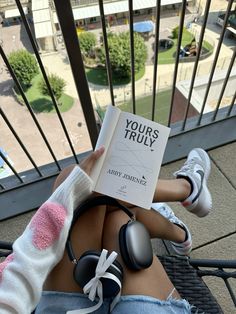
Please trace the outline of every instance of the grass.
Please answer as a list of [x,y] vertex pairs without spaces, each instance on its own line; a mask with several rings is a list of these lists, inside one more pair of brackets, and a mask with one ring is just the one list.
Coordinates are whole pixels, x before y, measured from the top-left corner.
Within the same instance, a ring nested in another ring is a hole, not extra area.
[[[91,69],[86,68],[86,74],[88,81],[94,84],[106,86],[108,86],[107,72],[106,69],[101,68]],[[131,82],[130,78],[125,78],[119,77],[121,76],[114,72],[112,74],[112,81],[113,85],[123,85],[127,84]],[[135,74],[135,81],[140,80],[138,79],[142,78],[145,73],[145,67]]]
[[[33,110],[38,113],[40,112],[49,113],[55,113],[56,111],[50,97],[41,94],[38,88],[38,84],[41,79],[41,74],[35,76],[32,81],[32,85],[25,91],[25,94]],[[59,104],[58,109],[59,107],[60,112],[65,112],[69,110],[73,105],[74,101],[72,97],[66,94],[63,94],[61,98],[59,100]],[[23,101],[20,95],[18,95],[19,100],[22,104]]]
[[[154,116],[154,120],[159,123],[166,125],[168,124],[170,106],[171,94],[171,90],[166,90],[158,93],[156,97],[156,107]],[[148,96],[137,99],[135,103],[136,107],[136,114],[144,117],[148,119],[152,119],[152,96]],[[122,111],[131,112],[133,112],[132,106],[132,102],[130,100],[129,102],[122,104],[118,106]],[[104,112],[107,109],[103,107]]]
[[206,49],[210,52],[212,53],[214,48],[210,43],[205,40],[203,40],[203,47],[205,47],[205,49]]
[[[177,47],[177,43],[178,39],[176,38],[177,39],[172,39],[174,43],[173,47],[169,49],[164,51],[160,51],[158,57],[158,63],[161,64],[167,64],[174,63],[175,61],[175,56]],[[184,47],[191,42],[194,37],[188,30],[184,28],[183,31],[181,46]],[[213,51],[213,47],[210,43],[205,40],[203,42],[203,48],[204,48],[211,52]]]
[[[158,122],[162,124],[167,125],[169,116],[170,104],[171,94],[171,90],[164,90],[166,91],[159,92],[156,96],[156,106],[154,116],[154,121]],[[148,119],[152,119],[152,96],[148,96],[137,99],[135,103],[136,107],[136,114],[144,117]],[[132,112],[133,111],[132,106],[132,102],[130,101],[128,102],[123,104],[119,106],[120,109],[124,111]]]

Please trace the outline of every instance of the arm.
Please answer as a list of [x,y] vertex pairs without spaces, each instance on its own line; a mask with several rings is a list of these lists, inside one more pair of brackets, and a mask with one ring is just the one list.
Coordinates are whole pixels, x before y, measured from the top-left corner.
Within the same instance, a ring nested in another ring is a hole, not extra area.
[[52,269],[60,260],[63,254],[68,233],[73,215],[73,211],[91,192],[92,181],[86,173],[90,173],[91,168],[96,160],[101,155],[103,151],[96,151],[80,165],[85,171],[76,166],[67,178],[54,192],[51,196],[39,209],[33,217],[23,233],[13,244],[13,252],[0,266],[0,314],[18,313],[21,314],[31,313],[36,306],[41,296],[42,287],[47,276]]

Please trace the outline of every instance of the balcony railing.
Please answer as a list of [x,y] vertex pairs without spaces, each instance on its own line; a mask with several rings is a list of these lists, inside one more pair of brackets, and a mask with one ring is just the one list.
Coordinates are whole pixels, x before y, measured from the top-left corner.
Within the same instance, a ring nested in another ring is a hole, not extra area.
[[[193,117],[189,117],[189,113],[192,108],[194,89],[197,85],[197,77],[202,47],[204,40],[211,1],[207,1],[201,21],[201,27],[198,36],[198,47],[194,62],[190,79],[179,87],[178,77],[180,65],[182,61],[179,53],[181,49],[182,35],[185,24],[187,1],[183,0],[179,17],[179,31],[173,71],[169,104],[170,108],[167,119],[167,125],[171,127],[171,133],[164,158],[164,163],[179,159],[185,156],[192,147],[200,146],[206,149],[216,147],[235,140],[236,136],[236,114],[235,105],[236,94],[235,83],[230,86],[233,86],[232,96],[227,107],[221,108],[222,99],[234,72],[236,49],[234,47],[220,86],[217,87],[218,96],[215,106],[211,112],[205,113],[208,96],[215,84],[217,64],[226,32],[229,14],[232,8],[233,0],[228,1],[225,17],[218,40],[215,47],[214,57],[208,67],[209,71],[203,82],[202,99],[198,113]],[[1,126],[7,127],[31,164],[31,168],[18,172],[3,152],[0,150],[0,156],[12,172],[11,176],[0,180],[0,220],[37,208],[50,194],[50,188],[55,177],[64,166],[72,162],[78,163],[85,153],[79,154],[75,151],[68,127],[65,122],[53,93],[35,38],[28,20],[24,13],[20,0],[16,0],[16,4],[21,14],[21,18],[38,64],[50,94],[57,118],[62,129],[70,151],[68,158],[59,159],[42,127],[38,117],[32,108],[20,83],[9,62],[3,45],[0,45],[0,54],[7,70],[8,70],[20,94],[29,113],[29,119],[32,119],[53,162],[48,162],[44,165],[38,166],[25,142],[18,133],[7,113],[0,106],[0,112],[2,119]],[[91,143],[91,148],[95,147],[98,134],[98,128],[91,93],[87,79],[72,11],[71,0],[55,0],[54,3],[65,45],[67,54]],[[151,88],[152,103],[150,119],[154,120],[156,111],[160,103],[159,99],[158,78],[159,64],[158,59],[160,55],[159,47],[161,14],[161,1],[157,0],[155,10],[154,58],[153,63],[153,74]],[[115,106],[118,104],[115,97],[108,43],[106,22],[103,1],[99,0],[101,27],[106,57],[106,66],[111,104]],[[137,113],[134,53],[134,34],[133,25],[134,21],[133,8],[133,0],[128,0],[129,13],[128,11],[129,22],[131,70],[131,100],[133,113]],[[173,114],[179,103],[184,103],[184,111],[182,115],[182,119],[175,123],[173,121]],[[37,150],[38,154],[42,154],[41,145]]]

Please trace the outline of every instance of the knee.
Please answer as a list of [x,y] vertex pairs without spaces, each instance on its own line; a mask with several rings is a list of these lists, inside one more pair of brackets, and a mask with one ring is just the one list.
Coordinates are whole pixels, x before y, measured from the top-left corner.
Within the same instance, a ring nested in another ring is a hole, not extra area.
[[119,237],[120,230],[122,226],[128,222],[130,218],[122,211],[121,210],[117,210],[108,214],[105,221],[103,232],[103,247],[109,250],[115,250],[116,252],[120,252]]
[[105,229],[106,237],[113,238],[118,236],[119,234],[120,228],[130,220],[130,219],[123,211],[119,210],[118,210],[108,214],[105,221]]

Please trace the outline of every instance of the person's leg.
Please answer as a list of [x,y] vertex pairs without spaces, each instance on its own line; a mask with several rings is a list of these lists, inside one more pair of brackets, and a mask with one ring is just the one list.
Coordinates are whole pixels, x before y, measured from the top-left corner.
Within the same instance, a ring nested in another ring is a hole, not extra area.
[[207,182],[210,172],[211,168],[211,164],[210,159],[208,155],[202,148],[196,148],[191,150],[184,165],[177,171],[174,174],[176,178],[175,180],[159,180],[157,184],[156,190],[154,196],[153,202],[164,202],[181,201],[183,206],[190,212],[200,217],[206,216],[210,211],[212,207],[212,200],[211,195],[207,186]]
[[175,224],[172,223],[162,215],[159,213],[153,210],[145,210],[141,208],[137,207],[131,209],[134,213],[137,220],[145,225],[150,235],[150,238],[158,238],[182,243],[185,240],[186,234],[184,230]]
[[[143,270],[135,271],[131,270],[127,268],[119,253],[118,258],[119,262],[122,264],[124,272],[124,279],[122,287],[122,295],[144,295],[154,297],[161,300],[166,300],[170,294],[174,287],[159,260],[154,256],[152,265],[148,268]],[[115,251],[118,253],[120,252],[119,245],[119,231],[122,225],[128,222],[129,218],[125,213],[119,210],[107,214],[106,219],[104,224],[103,243],[103,247],[110,251]],[[175,298],[180,298],[179,293],[175,290],[172,296]],[[167,227],[170,224],[166,223]]]
[[[210,160],[208,154],[202,149],[197,148],[192,150],[189,154],[187,159],[183,166],[175,173],[176,179],[167,180],[159,179],[157,183],[153,198],[153,202],[182,202],[183,206],[189,211],[195,214],[200,217],[202,217],[208,214],[212,206],[211,196],[209,191],[207,187],[207,182],[210,172],[211,165],[210,164]],[[132,205],[125,203],[126,206],[132,207]]]
[[182,201],[184,200],[190,195],[191,191],[191,186],[189,182],[185,179],[177,179],[167,180],[159,179],[156,187],[153,199],[153,202],[171,202]]
[[[102,246],[101,241],[106,210],[105,205],[91,209],[84,214],[83,214],[74,226],[71,237],[76,257],[79,258],[86,250],[101,250]],[[177,226],[171,223],[159,214],[152,211],[148,211],[134,208],[139,220],[145,224],[150,233],[151,237],[158,237],[169,240],[180,242],[184,241],[185,235],[185,231]],[[70,292],[77,291],[82,292],[82,290],[75,282],[73,278],[73,272],[74,266],[69,259],[65,250],[63,258],[52,271],[49,275],[44,286],[44,290],[49,290],[66,291]],[[53,190],[55,189],[63,182],[73,169],[75,165],[71,165],[63,170],[59,175],[54,183]],[[174,184],[173,186],[173,193],[174,191]],[[176,179],[171,181],[177,181]]]
[[[103,225],[105,217],[106,210],[106,206],[98,206],[87,211],[81,216],[75,224],[73,228],[71,236],[71,240],[74,252],[77,259],[87,250],[93,250],[100,251],[102,246],[101,240],[102,242]],[[44,290],[54,291],[75,292],[82,292],[82,290],[74,280],[73,277],[73,273],[74,265],[69,259],[66,251],[65,251],[62,259],[51,272],[48,277],[44,285]],[[66,178],[74,168],[74,165],[72,165],[62,170],[62,171],[57,178],[54,185],[53,190],[57,188]]]
[[203,150],[198,148],[192,150],[189,154],[187,159],[183,166],[175,173],[176,179],[170,180],[158,180],[157,186],[155,191],[151,212],[125,203],[135,212],[137,220],[143,223],[149,231],[151,237],[157,237],[172,241],[172,245],[174,249],[178,254],[185,255],[190,253],[192,243],[190,231],[189,231],[187,226],[179,219],[175,215],[168,205],[164,204],[160,207],[157,202],[167,202],[180,201],[186,209],[200,217],[202,217],[208,214],[212,206],[211,195],[207,187],[207,181],[210,171],[210,160],[207,153]]

